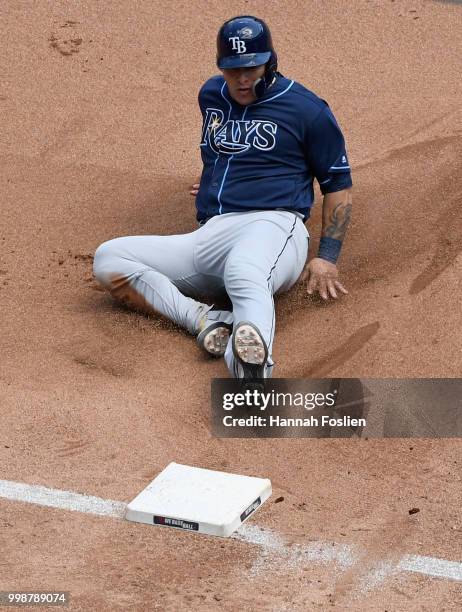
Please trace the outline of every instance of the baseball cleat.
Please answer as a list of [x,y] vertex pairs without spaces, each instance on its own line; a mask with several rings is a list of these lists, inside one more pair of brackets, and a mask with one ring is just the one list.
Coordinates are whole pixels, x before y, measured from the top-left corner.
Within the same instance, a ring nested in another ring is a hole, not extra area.
[[198,344],[206,351],[210,354],[216,357],[220,357],[224,355],[232,329],[233,316],[231,312],[225,311],[208,311],[200,324],[201,329],[197,337]]
[[233,353],[235,357],[242,369],[242,378],[247,379],[259,379],[265,378],[265,368],[268,358],[268,349],[264,339],[256,326],[249,322],[240,322],[235,328],[233,333],[232,342]]

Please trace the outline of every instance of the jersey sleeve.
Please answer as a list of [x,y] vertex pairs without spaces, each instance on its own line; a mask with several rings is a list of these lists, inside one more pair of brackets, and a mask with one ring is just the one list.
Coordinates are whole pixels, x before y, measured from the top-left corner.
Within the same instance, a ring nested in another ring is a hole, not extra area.
[[198,93],[197,99],[200,110],[202,115],[204,116],[204,93],[205,85],[203,85],[200,89]]
[[306,131],[304,143],[305,149],[305,155],[311,171],[319,183],[322,194],[339,191],[352,186],[351,171],[346,151],[344,138],[339,126],[330,108],[326,106],[313,121]]

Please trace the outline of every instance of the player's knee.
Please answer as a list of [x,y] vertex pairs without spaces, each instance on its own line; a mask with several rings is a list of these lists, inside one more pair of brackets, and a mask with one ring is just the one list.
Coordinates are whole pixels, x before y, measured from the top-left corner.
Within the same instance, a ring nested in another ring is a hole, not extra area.
[[104,286],[109,287],[112,269],[111,262],[115,257],[115,243],[118,239],[113,239],[103,243],[96,249],[93,262],[93,273],[98,282]]

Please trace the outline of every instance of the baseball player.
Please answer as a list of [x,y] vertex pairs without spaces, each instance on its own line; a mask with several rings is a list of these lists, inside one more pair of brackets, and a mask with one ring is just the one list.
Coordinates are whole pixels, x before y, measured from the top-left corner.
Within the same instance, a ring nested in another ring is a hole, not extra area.
[[[209,79],[199,91],[199,103],[203,118],[200,146],[203,166],[200,182],[192,186],[190,192],[195,198],[199,228],[185,235],[120,237],[104,243],[96,250],[94,261],[94,275],[117,299],[148,312],[161,314],[195,335],[201,347],[213,356],[223,356],[232,375],[239,378],[256,379],[271,376],[273,367],[272,351],[275,329],[274,294],[289,290],[300,277],[308,281],[308,294],[318,291],[324,300],[348,293],[339,280],[336,263],[350,218],[352,201],[350,168],[341,131],[327,103],[300,84],[283,76],[277,69],[277,57],[269,30],[264,21],[252,16],[239,16],[226,21],[219,31],[217,41],[217,65],[222,74]],[[305,225],[314,199],[313,180],[318,180],[323,197],[322,230],[318,255],[307,262],[309,235]],[[223,292],[229,295],[233,311],[216,310],[198,299],[205,295],[212,300]]]

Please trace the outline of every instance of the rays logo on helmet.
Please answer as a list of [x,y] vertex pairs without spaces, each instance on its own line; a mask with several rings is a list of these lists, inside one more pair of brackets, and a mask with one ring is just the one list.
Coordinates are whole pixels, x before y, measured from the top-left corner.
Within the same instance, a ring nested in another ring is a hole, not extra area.
[[247,39],[251,39],[253,35],[253,32],[251,28],[247,27],[240,29],[239,34],[240,38]]
[[229,40],[232,41],[232,49],[238,53],[241,54],[241,53],[245,53],[247,49],[246,48],[245,42],[238,37],[230,37]]
[[224,123],[224,112],[219,109],[207,108],[203,128],[201,146],[205,146],[209,145],[216,154],[236,155],[248,151],[251,147],[263,151],[271,151],[275,146],[278,125],[271,121],[255,120],[229,120]]

